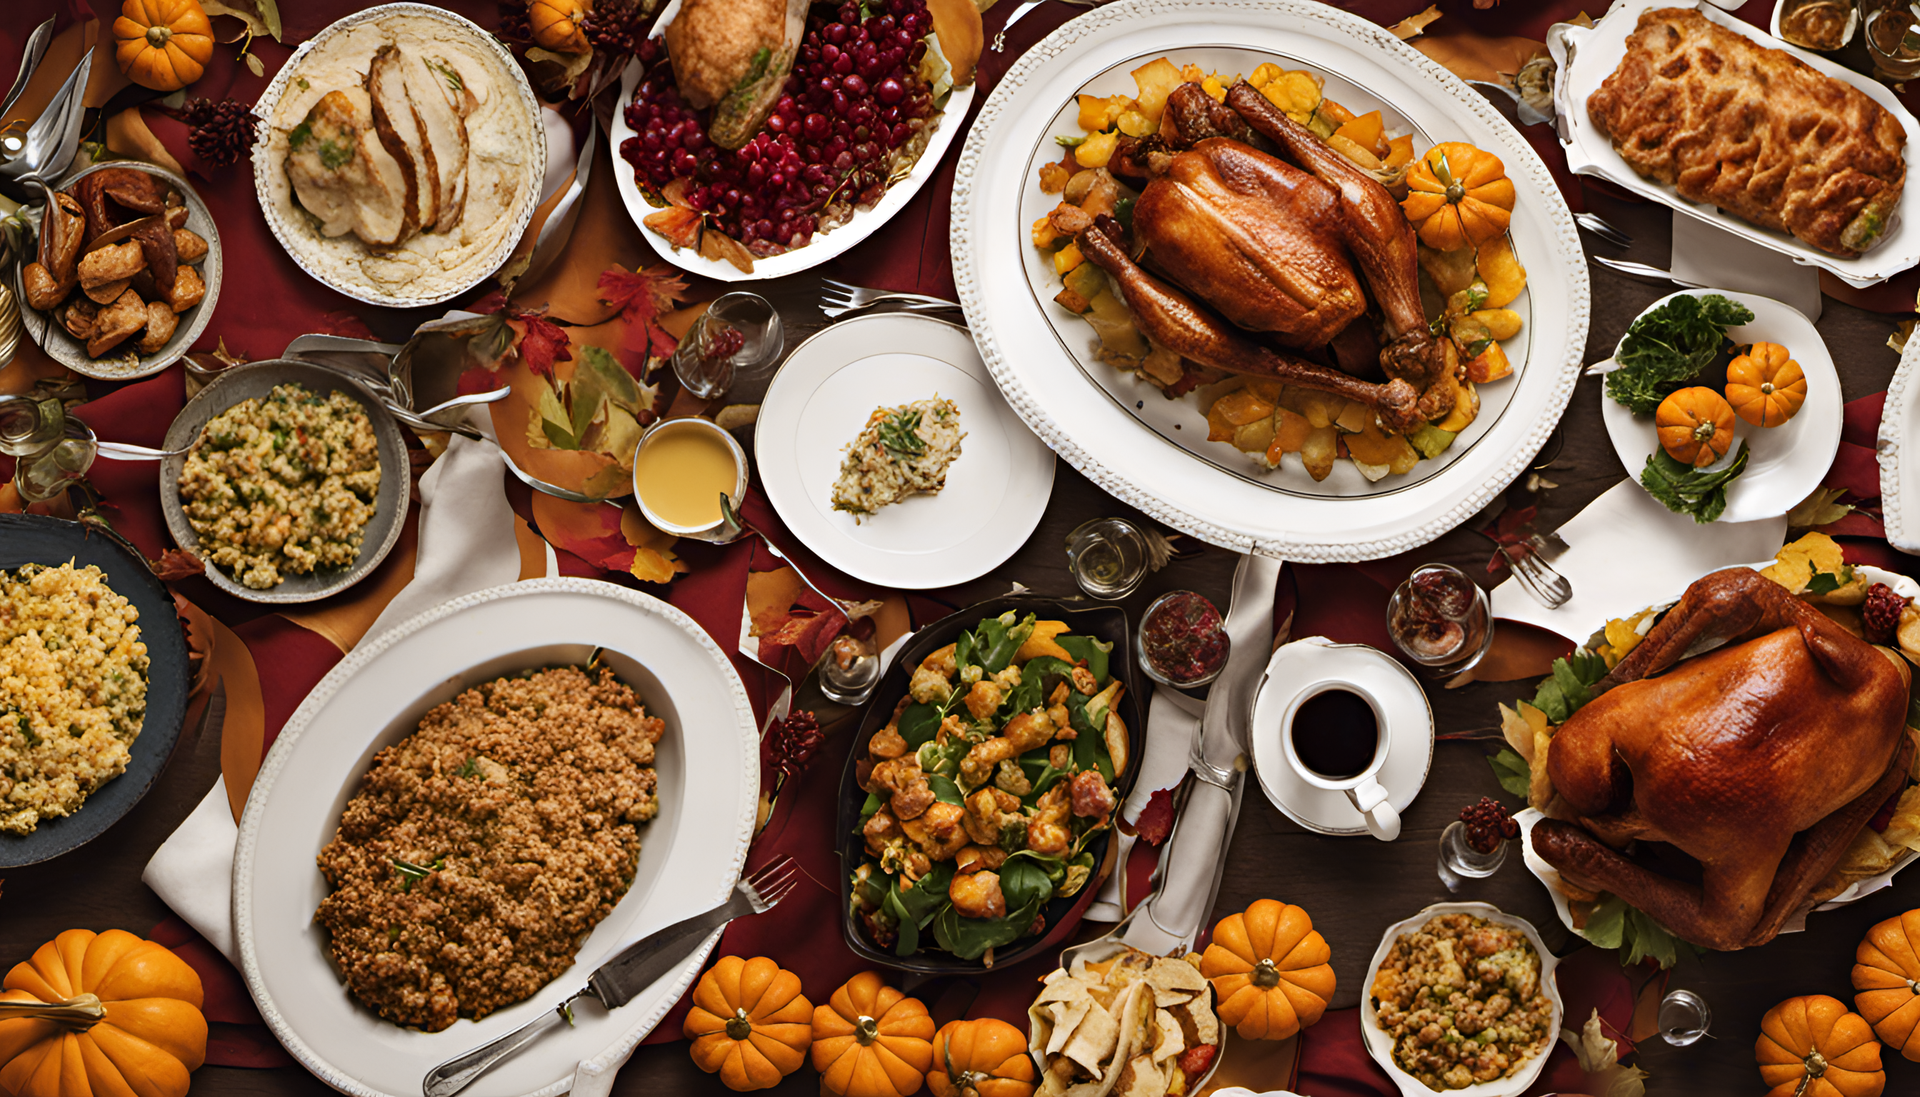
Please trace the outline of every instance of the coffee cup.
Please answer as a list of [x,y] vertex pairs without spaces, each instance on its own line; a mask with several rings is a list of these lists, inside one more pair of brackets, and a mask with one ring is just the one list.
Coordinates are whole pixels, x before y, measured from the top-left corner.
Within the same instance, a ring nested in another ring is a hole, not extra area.
[[1400,819],[1387,791],[1376,778],[1386,761],[1389,740],[1382,703],[1366,688],[1353,682],[1330,680],[1315,684],[1296,695],[1285,710],[1280,723],[1280,739],[1286,763],[1301,780],[1314,787],[1343,793],[1364,818],[1368,832],[1381,841],[1393,841],[1400,833]]

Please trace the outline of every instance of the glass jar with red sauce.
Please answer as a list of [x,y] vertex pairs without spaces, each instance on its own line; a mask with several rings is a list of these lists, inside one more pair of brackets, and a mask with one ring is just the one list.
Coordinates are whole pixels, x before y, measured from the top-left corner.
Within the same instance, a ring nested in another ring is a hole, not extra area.
[[1211,683],[1225,667],[1229,652],[1229,641],[1220,612],[1206,597],[1192,591],[1174,591],[1158,597],[1144,612],[1136,637],[1136,654],[1146,673],[1157,682],[1182,689]]

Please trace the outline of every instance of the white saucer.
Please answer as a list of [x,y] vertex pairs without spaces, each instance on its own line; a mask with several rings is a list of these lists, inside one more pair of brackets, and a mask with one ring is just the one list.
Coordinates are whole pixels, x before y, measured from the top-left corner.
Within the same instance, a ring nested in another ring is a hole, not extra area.
[[1364,686],[1386,710],[1386,732],[1390,737],[1387,760],[1378,777],[1396,811],[1404,813],[1425,784],[1433,752],[1433,718],[1427,699],[1413,675],[1392,657],[1371,646],[1336,643],[1323,637],[1310,637],[1287,644],[1273,654],[1255,699],[1250,730],[1251,754],[1256,775],[1268,799],[1284,814],[1309,830],[1332,835],[1366,835],[1365,819],[1343,792],[1320,789],[1301,780],[1286,763],[1279,722],[1292,699],[1305,688],[1329,680],[1349,681]]

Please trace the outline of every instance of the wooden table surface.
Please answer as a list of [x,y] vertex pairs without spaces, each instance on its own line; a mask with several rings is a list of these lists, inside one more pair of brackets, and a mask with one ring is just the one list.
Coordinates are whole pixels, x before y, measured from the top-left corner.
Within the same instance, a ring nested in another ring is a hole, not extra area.
[[[1565,953],[1580,944],[1557,921],[1546,893],[1514,856],[1492,879],[1470,882],[1451,897],[1435,874],[1436,836],[1463,806],[1483,795],[1502,795],[1485,760],[1489,747],[1477,742],[1439,743],[1427,785],[1406,813],[1397,842],[1319,836],[1287,820],[1254,789],[1249,790],[1232,843],[1215,918],[1267,896],[1304,905],[1332,945],[1339,986],[1335,1007],[1357,1005],[1367,963],[1386,926],[1434,902],[1455,898],[1483,900],[1535,922],[1555,951]],[[1640,1051],[1652,1094],[1736,1094],[1756,1091],[1751,1049],[1761,1013],[1786,996],[1818,992],[1848,998],[1852,950],[1868,925],[1920,902],[1920,874],[1908,874],[1896,885],[1844,910],[1813,915],[1811,932],[1784,935],[1759,950],[1682,958],[1671,983],[1702,993],[1713,1011],[1713,1037],[1684,1050],[1653,1040]],[[116,926],[144,933],[170,914],[138,876],[153,852],[197,803],[219,774],[218,741],[194,739],[190,728],[152,794],[104,836],[73,855],[6,873],[0,956],[21,957],[69,925]],[[1113,514],[1144,520],[1061,461],[1045,518],[1021,552],[963,592],[981,598],[1002,594],[1015,580],[1041,593],[1072,594],[1063,548],[1065,534],[1086,519]],[[1564,442],[1547,475],[1559,485],[1533,499],[1517,484],[1508,496],[1540,505],[1540,529],[1556,527],[1625,475],[1600,425],[1598,380],[1582,379],[1563,421]],[[1818,327],[1832,352],[1848,400],[1885,389],[1898,358],[1886,345],[1893,319],[1828,301]],[[1673,287],[1631,280],[1593,266],[1594,307],[1586,360],[1604,360],[1634,315]],[[682,1043],[642,1048],[618,1077],[617,1094],[725,1093],[717,1081],[694,1068]],[[1210,548],[1153,575],[1124,605],[1136,616],[1148,600],[1167,589],[1195,588],[1224,605],[1236,556]],[[1429,689],[1439,731],[1455,732],[1496,726],[1495,704],[1529,692],[1526,682]],[[300,1069],[260,1070],[205,1067],[193,1078],[201,1097],[329,1092]],[[1667,256],[1666,211],[1598,199],[1592,205],[1637,238],[1629,258],[1663,266]],[[1477,518],[1413,554],[1420,560],[1443,560],[1481,577],[1492,546],[1473,530],[1487,521]],[[783,306],[793,343],[820,323],[804,276],[761,288]],[[1893,1056],[1888,1093],[1920,1091],[1920,1069]],[[813,1074],[803,1069],[776,1092],[797,1095],[816,1092]]]

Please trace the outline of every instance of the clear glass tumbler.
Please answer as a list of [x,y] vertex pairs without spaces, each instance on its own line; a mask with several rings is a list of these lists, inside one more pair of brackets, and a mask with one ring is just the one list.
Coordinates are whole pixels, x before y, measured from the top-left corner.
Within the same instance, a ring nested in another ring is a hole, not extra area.
[[36,452],[62,436],[66,420],[62,403],[58,398],[19,394],[0,396],[0,452],[18,457]]
[[1675,1046],[1689,1046],[1707,1034],[1711,1019],[1711,1013],[1704,999],[1691,990],[1677,989],[1664,995],[1658,1011],[1657,1022],[1663,1039]]
[[25,502],[39,502],[54,498],[85,477],[98,453],[94,432],[79,420],[69,417],[65,420],[62,439],[37,451],[17,458],[13,482]]
[[1099,518],[1083,523],[1068,535],[1066,545],[1070,571],[1079,587],[1091,597],[1103,600],[1122,600],[1136,590],[1148,571],[1146,537],[1131,523],[1121,518]]
[[1483,878],[1491,876],[1504,864],[1510,842],[1502,840],[1491,853],[1484,853],[1474,848],[1468,840],[1468,825],[1457,819],[1443,830],[1439,843],[1442,878],[1452,891],[1458,884],[1448,878],[1448,873],[1464,878]]
[[1387,631],[1399,650],[1433,676],[1443,677],[1465,672],[1480,661],[1492,644],[1493,624],[1487,595],[1467,575],[1450,565],[1434,563],[1420,567],[1391,594],[1387,614]]
[[702,399],[716,399],[736,384],[766,374],[778,359],[784,347],[784,330],[779,314],[765,298],[753,293],[733,292],[716,299],[681,340],[672,361],[675,374],[690,394]]

